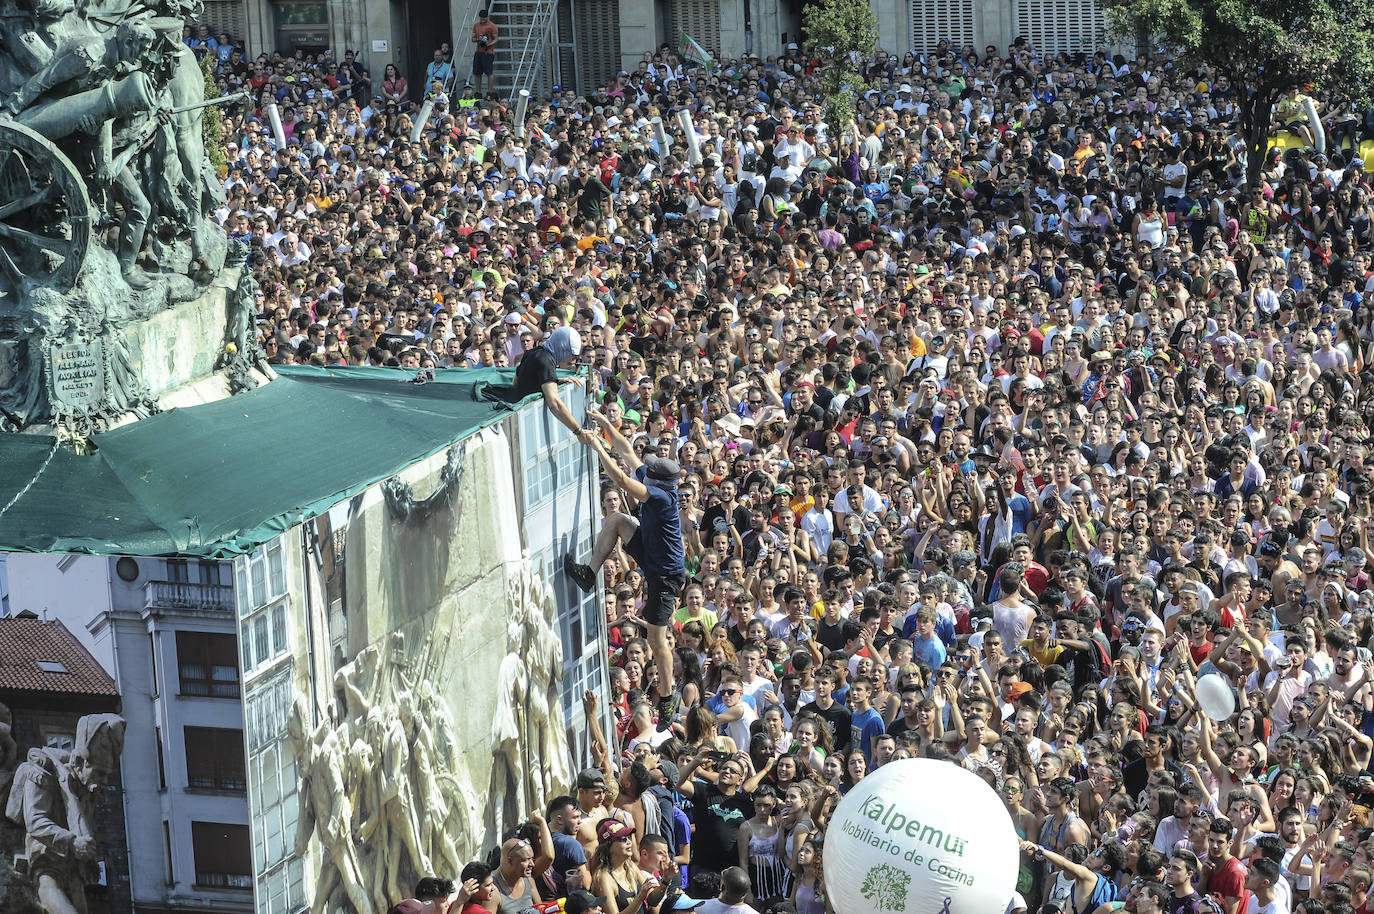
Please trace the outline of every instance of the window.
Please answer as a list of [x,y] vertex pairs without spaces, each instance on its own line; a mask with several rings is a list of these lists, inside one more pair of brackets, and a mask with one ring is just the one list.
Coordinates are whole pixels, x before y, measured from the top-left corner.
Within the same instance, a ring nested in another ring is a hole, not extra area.
[[241,649],[244,672],[253,672],[290,653],[287,624],[287,607],[283,601],[270,608],[255,612],[241,622]]
[[[519,412],[521,425],[519,431],[523,470],[524,511],[528,513],[549,502],[555,497],[559,488],[567,485],[577,474],[579,460],[592,460],[587,449],[580,446],[570,431],[543,409],[526,409]],[[577,412],[570,402],[569,385],[560,386],[560,395],[569,408]]]
[[253,672],[289,653],[287,610],[282,598],[287,594],[285,555],[281,537],[271,543],[237,560],[235,570],[238,610],[241,622],[240,633],[242,667],[245,673]]
[[246,782],[243,731],[238,729],[197,727],[187,726],[184,730],[188,788],[246,793]]
[[256,609],[261,608],[286,594],[286,580],[284,554],[281,537],[238,560],[236,564],[236,577],[240,615],[244,616]]
[[296,914],[304,902],[304,860],[291,856],[300,813],[299,778],[285,727],[294,693],[290,668],[248,682],[245,700],[245,738],[248,750],[249,804],[252,811],[252,836],[257,882],[258,914]]
[[174,884],[173,856],[171,839],[170,824],[166,819],[162,821],[163,828],[166,860],[166,884],[170,886]]
[[188,562],[183,559],[172,559],[167,561],[167,580],[171,582],[182,583],[190,583],[190,571]]
[[223,578],[223,569],[221,563],[216,561],[200,561],[199,566],[200,583],[210,586],[217,586],[227,583]]
[[180,631],[176,632],[180,695],[238,699],[240,695],[238,661],[234,635]]
[[972,0],[914,0],[912,7],[912,25],[913,29],[912,46],[917,55],[932,55],[941,39],[947,40],[952,48],[958,49],[968,44],[977,44],[976,21],[976,3]]
[[45,673],[64,674],[69,674],[69,670],[61,661],[55,660],[34,660],[35,664],[40,671]]
[[1027,38],[1032,47],[1043,55],[1049,56],[1060,52],[1091,51],[1100,47],[1107,37],[1108,23],[1105,15],[1096,0],[1021,0],[1016,10],[1016,34]]
[[158,768],[159,790],[166,790],[166,777],[164,749],[161,726],[155,728],[155,733],[157,748],[157,758]]
[[44,747],[48,748],[72,751],[74,747],[74,733],[66,730],[51,729],[43,725],[40,729],[40,738]]
[[192,822],[192,837],[196,876],[195,883],[198,887],[251,889],[253,884],[249,830],[247,826],[216,823]]

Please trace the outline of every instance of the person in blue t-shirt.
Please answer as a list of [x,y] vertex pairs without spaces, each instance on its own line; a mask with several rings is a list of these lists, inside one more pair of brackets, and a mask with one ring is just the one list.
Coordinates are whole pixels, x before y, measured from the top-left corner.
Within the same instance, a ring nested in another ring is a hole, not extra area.
[[849,699],[851,714],[851,734],[850,745],[860,747],[867,761],[872,762],[872,740],[886,731],[882,716],[871,705],[872,683],[868,679],[857,678],[851,683]]
[[1030,501],[1023,495],[1016,492],[1017,473],[1014,468],[1008,467],[999,472],[998,482],[1008,510],[1011,516],[1011,535],[1025,533],[1033,513]]
[[926,663],[932,669],[938,669],[945,660],[947,655],[946,648],[935,632],[937,613],[933,608],[922,604],[915,612],[915,624],[911,635],[913,659]]
[[[608,478],[638,506],[638,517],[620,513],[607,517],[594,545],[591,564],[578,564],[571,553],[565,557],[564,572],[586,593],[594,589],[598,571],[619,542],[644,573],[647,592],[642,614],[650,632],[648,638],[658,674],[658,730],[667,732],[677,714],[679,700],[673,684],[673,656],[667,634],[685,583],[685,558],[676,488],[682,471],[675,461],[647,454],[641,462],[629,442],[604,414],[596,410],[588,412],[611,442],[612,450],[608,452],[599,434],[587,428],[578,432],[578,439],[596,453]],[[623,460],[630,473],[623,471],[618,460]]]

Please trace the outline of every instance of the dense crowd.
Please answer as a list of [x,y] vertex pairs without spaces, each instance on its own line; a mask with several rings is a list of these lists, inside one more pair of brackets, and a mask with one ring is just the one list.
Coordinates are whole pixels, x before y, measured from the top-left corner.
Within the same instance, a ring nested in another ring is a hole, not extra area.
[[[1295,91],[1275,115],[1306,147],[1266,156],[1258,183],[1246,183],[1236,121],[1242,88],[1209,71],[1178,71],[1167,58],[1039,54],[1027,44],[875,56],[852,123],[829,123],[812,62],[797,53],[693,67],[663,50],[586,97],[556,88],[519,125],[505,99],[479,99],[441,47],[420,86],[328,56],[245,56],[230,40],[199,35],[226,91],[250,87],[254,105],[228,116],[227,231],[252,245],[262,344],[273,362],[449,368],[513,365],[552,346],[581,363],[599,428],[580,435],[604,456],[603,515],[621,525],[596,557],[614,653],[609,699],[618,726],[602,734],[597,696],[587,696],[598,762],[485,862],[420,887],[413,910],[511,914],[562,897],[566,914],[678,910],[831,913],[820,861],[833,805],[871,770],[907,756],[943,759],[974,771],[1003,797],[1024,849],[1012,912],[1371,912],[1374,682],[1370,533],[1374,488],[1366,474],[1374,412],[1370,179],[1358,154],[1374,119],[1339,95],[1316,94],[1320,130]],[[682,574],[657,566],[625,510],[651,511],[665,489],[675,497]],[[666,656],[653,648],[644,613],[673,609]],[[1206,678],[1231,694],[1234,714],[1203,713]],[[275,148],[267,103],[280,107],[287,146]],[[689,143],[674,112],[686,109],[696,132]]]

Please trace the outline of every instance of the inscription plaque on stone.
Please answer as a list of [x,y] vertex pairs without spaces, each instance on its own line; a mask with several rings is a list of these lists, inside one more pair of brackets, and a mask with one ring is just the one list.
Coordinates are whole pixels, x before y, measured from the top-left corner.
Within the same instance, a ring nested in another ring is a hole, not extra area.
[[55,411],[61,413],[86,413],[100,408],[105,400],[105,361],[103,344],[98,340],[83,344],[56,345],[50,348],[47,367],[50,386],[50,397]]

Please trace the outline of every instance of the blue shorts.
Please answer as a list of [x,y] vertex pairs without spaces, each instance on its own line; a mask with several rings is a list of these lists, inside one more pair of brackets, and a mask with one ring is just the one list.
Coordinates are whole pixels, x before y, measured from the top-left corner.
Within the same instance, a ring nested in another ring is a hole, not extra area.
[[479,51],[474,53],[472,74],[475,76],[492,76],[494,68],[494,52],[483,52]]

